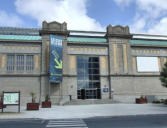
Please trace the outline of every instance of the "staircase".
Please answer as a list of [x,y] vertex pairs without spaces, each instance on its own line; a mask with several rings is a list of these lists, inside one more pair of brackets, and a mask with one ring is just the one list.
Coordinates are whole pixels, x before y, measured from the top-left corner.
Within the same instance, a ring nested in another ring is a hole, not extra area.
[[85,99],[87,100],[75,99],[77,100],[72,100],[64,104],[65,105],[82,105],[95,104],[109,104],[120,103],[115,101],[114,101],[111,99]]

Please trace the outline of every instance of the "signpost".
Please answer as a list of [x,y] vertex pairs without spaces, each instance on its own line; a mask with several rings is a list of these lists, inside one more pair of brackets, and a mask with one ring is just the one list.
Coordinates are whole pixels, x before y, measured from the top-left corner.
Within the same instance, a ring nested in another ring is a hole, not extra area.
[[[4,105],[7,106],[18,106],[18,112],[20,112],[20,92],[3,92],[2,99],[2,106],[4,106]],[[2,113],[3,111],[3,107],[2,108]]]
[[109,92],[109,89],[107,88],[103,88],[103,92],[106,92],[104,93]]
[[57,83],[61,83],[62,81],[62,65],[63,67],[62,60],[62,37],[60,36],[50,35],[50,77],[49,81],[52,82]]

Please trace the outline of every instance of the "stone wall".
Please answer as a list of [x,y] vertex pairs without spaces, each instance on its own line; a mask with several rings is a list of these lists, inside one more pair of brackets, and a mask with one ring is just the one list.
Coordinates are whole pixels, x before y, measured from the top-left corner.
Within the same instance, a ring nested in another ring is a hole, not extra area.
[[34,77],[30,76],[5,76],[7,77],[3,76],[5,77],[0,77],[0,90],[2,91],[13,92],[20,91],[21,93],[21,105],[26,105],[26,103],[31,102],[31,98],[30,94],[31,92],[35,93],[36,97],[36,102],[39,102],[40,92],[40,77],[38,76]]
[[112,85],[111,85],[114,90],[114,100],[122,102],[135,102],[135,98],[142,96],[146,96],[150,95],[159,97],[164,96],[167,98],[167,88],[163,87],[160,82],[159,77],[155,76],[122,76],[113,76],[112,78],[111,76]]

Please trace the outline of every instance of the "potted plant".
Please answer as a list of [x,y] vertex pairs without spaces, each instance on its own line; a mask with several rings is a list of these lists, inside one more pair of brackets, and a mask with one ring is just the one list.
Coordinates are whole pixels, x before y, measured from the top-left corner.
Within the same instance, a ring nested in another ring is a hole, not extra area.
[[42,108],[51,108],[51,103],[49,95],[46,95],[45,97],[45,101],[42,102]]
[[136,98],[136,103],[138,104],[142,104],[147,103],[147,98],[143,96],[139,97],[141,98]]
[[39,110],[39,103],[36,103],[35,100],[36,98],[35,93],[31,92],[30,95],[32,98],[32,102],[31,103],[27,103],[27,110]]

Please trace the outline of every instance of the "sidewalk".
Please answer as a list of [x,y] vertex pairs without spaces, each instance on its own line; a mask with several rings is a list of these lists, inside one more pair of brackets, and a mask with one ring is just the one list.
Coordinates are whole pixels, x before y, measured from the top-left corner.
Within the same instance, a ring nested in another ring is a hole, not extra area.
[[[116,116],[135,115],[139,115],[158,114],[167,114],[167,106],[162,104],[101,104],[97,105],[79,105],[59,106],[52,106],[52,108],[40,108],[40,110],[38,111],[27,111],[26,112],[25,107],[21,107],[21,113],[12,113],[11,112],[12,111],[14,112],[14,107],[13,107],[6,109],[4,110],[9,113],[0,113],[0,119],[13,119],[20,118],[18,119],[31,118],[49,119],[53,119],[78,118],[86,118],[104,116]],[[17,112],[17,107],[15,107],[15,112]]]

